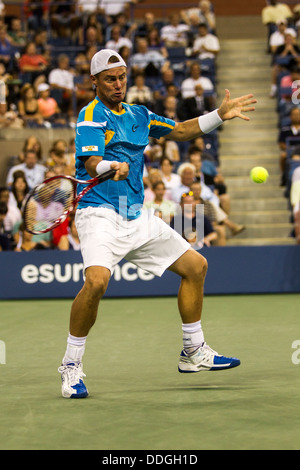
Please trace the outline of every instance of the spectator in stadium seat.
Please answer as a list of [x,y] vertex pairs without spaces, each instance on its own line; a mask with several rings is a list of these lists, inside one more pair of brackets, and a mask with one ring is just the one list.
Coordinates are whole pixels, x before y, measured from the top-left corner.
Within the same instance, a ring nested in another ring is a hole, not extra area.
[[[49,149],[49,156],[47,160],[46,161],[46,167],[50,169],[58,166],[64,168],[66,167],[67,163],[66,158],[65,151],[54,146]],[[65,173],[63,170],[63,174]]]
[[147,77],[159,77],[165,69],[169,68],[170,64],[160,52],[155,50],[149,50],[148,43],[147,39],[141,38],[137,38],[137,52],[132,55],[130,61],[131,69],[133,76],[137,73],[140,72],[146,73]]
[[170,85],[174,85],[178,90],[179,92],[180,88],[180,83],[176,80],[175,76],[174,71],[171,67],[167,67],[161,74],[154,88],[154,94],[155,100],[160,100],[165,98],[168,93],[168,86]]
[[[95,46],[99,49],[104,46],[104,39],[102,31],[102,28],[101,30],[94,25],[90,25],[85,28],[85,29],[83,33],[84,36],[82,40],[82,46],[83,44],[86,48],[91,46]],[[80,46],[80,40],[79,42],[78,40],[79,44]]]
[[177,142],[164,138],[166,137],[161,137],[158,139],[154,139],[154,143],[151,147],[149,151],[149,157],[152,162],[160,161],[163,156],[168,157],[170,161],[175,162],[180,162],[180,155],[179,148]]
[[17,112],[14,110],[9,110],[4,113],[0,114],[0,128],[5,128],[5,129],[9,128],[12,129],[22,129],[24,126],[24,121],[19,117]]
[[299,33],[300,21],[300,2],[293,7],[293,25],[298,33]]
[[130,63],[129,65],[131,54],[131,50],[130,48],[126,46],[122,46],[119,51],[120,56],[122,57],[126,64],[129,71],[130,71]]
[[204,137],[197,137],[199,138],[193,140],[187,150],[187,156],[189,152],[193,147],[197,147],[198,149],[201,153],[201,157],[202,161],[204,160],[208,160],[213,163],[214,163],[215,166],[217,166],[217,163],[212,153],[207,150],[205,142],[203,138]]
[[161,110],[161,114],[165,117],[172,119],[177,122],[178,120],[179,122],[178,109],[178,105],[179,101],[176,97],[171,95],[167,95],[164,99],[163,101],[163,105]]
[[222,210],[219,210],[214,204],[207,200],[201,198],[201,192],[202,190],[200,182],[196,181],[190,187],[191,191],[193,194],[196,204],[196,211],[200,209],[200,216],[204,210],[204,215],[208,218],[210,222],[217,234],[217,239],[215,243],[216,246],[226,246],[227,242],[226,235],[226,226],[223,222],[223,220],[226,216],[226,214],[223,214],[223,219],[220,213],[222,214]]
[[65,158],[66,162],[65,173],[66,175],[75,176],[75,138],[71,137],[65,150]]
[[204,95],[204,90],[202,84],[198,83],[195,87],[195,96],[189,97],[185,99],[181,100],[178,109],[178,115],[180,120],[184,120],[191,119],[198,116],[205,114],[215,109],[215,101],[213,97]]
[[8,209],[7,205],[4,201],[0,202],[0,251],[10,251],[12,246],[11,237],[11,233],[6,230],[4,225],[4,221],[7,215]]
[[89,62],[84,52],[78,52],[75,57],[74,62],[74,80],[77,81],[77,77],[79,82],[80,80],[82,75],[90,73],[89,72]]
[[295,169],[293,173],[290,194],[290,201],[292,209],[293,220],[294,224],[294,232],[297,243],[300,245],[300,166]]
[[[175,202],[179,203],[181,197],[183,193],[188,193],[191,189],[191,185],[198,180],[196,180],[196,170],[194,165],[188,162],[180,165],[177,171],[181,178],[181,184],[172,191],[171,195],[171,199]],[[214,206],[220,215],[217,217],[222,217],[222,220],[230,230],[232,235],[234,236],[242,232],[246,228],[244,225],[235,223],[229,219],[227,214],[220,208],[220,202],[218,196],[207,186],[203,183],[201,183],[201,197],[202,199],[210,201]]]
[[76,12],[76,5],[73,1],[63,0],[57,0],[50,4],[49,10],[50,24],[53,31],[56,36],[62,38],[70,37],[74,40],[77,38],[78,30],[82,22],[82,19],[78,12]]
[[120,13],[127,13],[129,9],[131,4],[136,4],[140,1],[138,0],[100,0],[100,6],[103,10],[106,16],[108,23],[109,24],[113,23],[116,21],[117,17]]
[[147,182],[147,187],[145,187],[144,192],[144,203],[148,202],[149,201],[153,201],[155,194],[154,196],[153,187],[154,183],[158,181],[161,181],[161,176],[160,171],[156,168],[149,167],[148,171]]
[[44,180],[44,176],[46,168],[43,164],[38,163],[38,159],[35,150],[26,150],[24,157],[24,163],[17,164],[10,168],[6,180],[7,187],[11,187],[13,180],[13,176],[15,172],[20,170],[24,172],[29,188],[32,189]]
[[57,248],[62,251],[72,250],[73,251],[79,251],[80,249],[80,243],[77,230],[76,228],[74,215],[72,214],[68,219],[68,225],[67,223],[66,230],[61,235],[58,240],[56,244]]
[[[280,81],[280,88],[285,88],[291,90],[286,94],[282,94],[281,92],[280,97],[281,103],[282,105],[285,100],[287,104],[290,103],[294,106],[295,106],[291,100],[296,98],[295,97],[299,100],[298,94],[294,95],[294,93],[298,91],[299,94],[300,78],[300,68],[297,66],[291,70],[290,74],[286,75],[283,76]],[[287,109],[288,107],[284,108]],[[294,87],[293,85],[294,82]]]
[[[202,161],[202,155],[201,150],[194,146],[189,149],[188,154],[188,161],[194,165],[195,169],[195,176],[196,180],[209,187],[213,193],[217,195],[221,206],[228,215],[230,211],[230,197],[227,192],[227,188],[223,177],[219,171],[214,163],[210,161]],[[217,203],[217,199],[213,202]]]
[[164,44],[164,43],[161,38],[159,29],[157,28],[153,28],[152,30],[148,32],[147,36],[148,46],[150,50],[157,50],[166,58],[168,57],[168,53],[167,49]]
[[286,183],[285,174],[286,165],[287,147],[287,139],[293,137],[299,137],[300,141],[300,109],[296,107],[293,107],[290,113],[290,118],[291,124],[280,129],[278,140],[278,143],[280,151],[280,158],[281,180],[281,184],[283,187]]
[[172,201],[166,198],[165,199],[166,188],[164,182],[160,180],[157,181],[152,184],[152,190],[154,194],[154,197],[152,201],[148,201],[144,203],[144,208],[148,209],[152,208],[161,212],[161,217],[166,223],[170,224],[175,214],[176,210],[176,204]]
[[214,33],[216,26],[216,20],[212,5],[209,0],[200,0],[198,6],[199,7],[194,7],[182,10],[180,14],[183,21],[188,25],[204,23],[208,26],[210,33]]
[[146,38],[147,37],[149,32],[154,28],[158,28],[159,27],[154,15],[151,11],[147,11],[144,16],[143,20],[141,22],[138,26],[136,32],[136,36],[138,37],[142,37]]
[[31,128],[40,127],[44,127],[44,120],[42,116],[39,111],[39,107],[37,98],[36,93],[34,87],[30,83],[26,83],[21,90],[21,98],[18,102],[18,109],[19,115],[24,122],[25,126]]
[[9,28],[7,34],[8,32],[8,37],[12,45],[19,48],[24,47],[28,41],[28,35],[26,31],[22,29],[22,24],[20,18],[16,17],[12,17],[11,19]]
[[23,171],[14,172],[12,185],[11,185],[8,204],[9,205],[17,207],[20,212],[23,207],[24,203],[29,192],[29,187],[25,175]]
[[153,96],[154,94],[153,106],[151,110],[157,114],[164,115],[166,107],[166,99],[169,97],[174,97],[176,100],[176,120],[180,120],[179,110],[180,106],[181,100],[180,86],[176,86],[176,84],[171,83],[167,85],[166,86],[166,94],[160,97],[160,91],[158,90],[154,91]]
[[268,0],[268,5],[263,8],[261,14],[262,19],[262,23],[268,27],[270,32],[274,28],[278,20],[286,19],[288,20],[292,19],[293,15],[292,11],[289,6],[285,3],[276,1],[278,0]]
[[[283,70],[286,71],[291,71],[296,66],[300,66],[300,49],[296,42],[296,32],[289,28],[285,34],[285,40],[284,45],[278,46],[274,54],[274,61],[272,69],[272,76],[271,91],[270,96],[275,98],[277,91],[277,85],[279,73]],[[278,60],[284,59],[284,64],[278,63]]]
[[[226,212],[211,199],[205,187],[206,185],[199,181],[195,181],[190,185],[190,189],[193,193],[195,199],[200,200],[208,207],[209,204],[210,210],[214,210],[214,219],[211,221],[215,228],[220,238],[220,244],[224,245],[224,237],[226,240],[226,227],[232,236],[235,236],[245,230],[245,225],[237,223],[231,220]],[[217,226],[221,228],[216,229]]]
[[183,100],[190,97],[194,97],[196,95],[195,88],[196,84],[201,84],[204,90],[204,91],[208,91],[213,92],[214,88],[213,84],[210,79],[201,75],[201,65],[197,62],[193,62],[190,66],[189,73],[188,77],[182,81],[181,86],[181,93]]
[[31,83],[33,83],[35,79],[41,75],[47,75],[49,65],[47,57],[42,54],[37,53],[36,45],[34,41],[30,41],[26,46],[24,52],[21,56],[19,60],[18,64],[21,74],[25,75],[27,80]]
[[25,155],[27,151],[28,150],[32,150],[36,153],[37,157],[39,163],[41,163],[43,159],[43,153],[41,141],[34,135],[29,135],[25,140],[22,148],[18,155],[18,163],[23,163],[25,159]]
[[[104,46],[105,40],[103,28],[101,23],[97,21],[97,15],[91,15],[88,19],[88,23],[79,28],[78,33],[78,37],[76,43],[77,46],[82,46],[86,48],[90,45],[95,45],[99,48]],[[95,23],[93,19],[93,18],[95,18]]]
[[42,250],[51,248],[51,241],[47,241],[42,239],[42,238],[38,241],[34,239],[35,236],[27,231],[23,222],[21,224],[18,231],[15,235],[16,246],[14,250],[16,252],[29,251],[38,250]]
[[[9,95],[9,90],[7,84],[7,82],[11,77],[6,71],[4,64],[0,63],[0,127],[3,128],[9,127],[14,128],[22,128],[24,124],[22,120],[19,118],[15,104],[13,101],[8,110],[7,102],[7,98]],[[13,96],[10,96],[10,99],[13,100]]]
[[7,29],[6,26],[1,26],[0,29],[0,62],[3,63],[8,70],[11,68],[11,62],[14,56],[14,49],[7,33]]
[[171,226],[196,249],[202,248],[203,245],[209,247],[217,241],[217,234],[207,216],[205,216],[203,212],[202,214],[197,213],[196,207],[196,203],[193,193],[191,191],[182,194],[180,200],[180,205],[181,209],[180,213],[176,214],[171,223]]
[[205,19],[204,24],[205,22],[213,34],[216,28],[216,19],[214,11],[212,2],[209,0],[200,0],[199,4],[200,14]]
[[12,198],[12,194],[7,187],[2,187],[0,190],[0,204],[5,203],[7,207],[7,211],[3,220],[3,225],[4,229],[7,234],[12,234],[15,226],[19,224],[22,220],[21,205],[19,209]]
[[70,60],[67,54],[60,54],[58,57],[57,67],[51,70],[50,74],[49,72],[48,82],[51,88],[51,94],[56,100],[59,106],[63,113],[69,114],[73,114],[72,101],[74,91],[75,93],[74,79],[74,75],[70,68]]
[[171,198],[174,202],[179,203],[181,198],[182,194],[190,191],[190,186],[195,180],[196,182],[196,173],[195,166],[190,163],[183,163],[178,167],[177,172],[181,179],[180,185],[175,187],[172,191],[171,194]]
[[[209,200],[219,207],[220,205],[220,201],[218,196],[209,186],[205,184],[204,180],[204,176],[201,170],[201,156],[199,161],[199,157],[197,160],[198,155],[194,153],[189,156],[189,161],[180,165],[177,172],[181,177],[182,184],[189,188],[194,181],[200,181],[202,185],[202,191],[201,198]],[[176,193],[176,199],[179,200],[179,195]],[[174,198],[174,192],[171,197]],[[186,193],[187,189],[184,190]]]
[[276,29],[271,35],[269,41],[269,42],[270,51],[273,55],[278,47],[283,45],[285,41],[285,31],[286,33],[288,23],[286,19],[281,19],[276,22]]
[[266,26],[267,30],[267,38],[268,52],[269,50],[269,39],[271,35],[276,29],[276,24],[278,20],[286,19],[288,22],[292,21],[293,15],[291,8],[285,3],[278,2],[278,0],[267,0],[267,6],[262,9],[261,15],[262,23]]
[[134,85],[128,88],[126,96],[126,102],[133,104],[139,104],[144,105],[150,108],[152,107],[153,98],[153,94],[151,89],[145,84],[145,78],[144,73],[137,73],[134,78]]
[[57,102],[54,98],[50,96],[50,86],[45,83],[41,83],[38,87],[38,110],[40,115],[42,116],[43,120],[48,122],[52,125],[56,125],[65,126],[67,125],[67,121],[63,116]]
[[215,60],[217,56],[220,51],[220,45],[218,37],[216,35],[209,33],[208,27],[205,23],[201,23],[198,28],[198,35],[195,39],[193,45],[192,53],[200,60],[207,59],[211,59]]
[[96,17],[96,19],[99,14],[101,16],[103,12],[102,7],[101,9],[99,0],[77,0],[77,6],[79,13],[83,16],[84,20],[84,24],[88,24],[89,23],[89,19],[92,15]]
[[105,45],[106,48],[114,50],[118,53],[121,47],[126,46],[131,50],[132,50],[133,45],[131,40],[127,37],[122,37],[121,34],[121,29],[119,25],[113,25],[111,29],[111,35],[110,40],[107,41]]
[[7,12],[6,13],[6,8],[4,2],[1,0],[0,1],[0,17],[3,21],[4,20]]
[[162,178],[161,178],[165,185],[166,191],[165,196],[169,199],[171,198],[171,194],[172,190],[181,184],[181,180],[180,176],[176,173],[174,171],[174,164],[172,160],[167,155],[163,154],[160,160],[159,168],[161,173]]
[[186,24],[180,22],[180,16],[177,12],[172,12],[169,17],[169,23],[162,27],[160,35],[162,40],[164,44],[167,48],[178,47],[186,47],[188,42],[188,36],[189,26]]
[[33,36],[33,41],[35,45],[36,49],[36,53],[42,55],[46,60],[47,64],[51,64],[51,45],[50,45],[48,40],[47,31],[45,30],[40,30],[40,29],[36,31],[35,32]]
[[27,25],[29,31],[35,31],[40,28],[46,30],[48,26],[49,12],[49,0],[41,0],[38,2],[35,0],[24,0],[24,7],[25,21]]

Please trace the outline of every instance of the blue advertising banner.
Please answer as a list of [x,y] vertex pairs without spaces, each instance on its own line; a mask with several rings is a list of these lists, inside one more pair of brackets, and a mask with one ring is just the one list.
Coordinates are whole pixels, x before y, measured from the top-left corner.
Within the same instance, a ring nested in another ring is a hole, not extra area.
[[[236,294],[259,293],[285,293],[300,292],[300,246],[262,246],[260,247],[214,247],[201,249],[201,254],[208,259],[208,271],[205,284],[205,294]],[[45,250],[39,251],[17,253],[13,252],[0,252],[0,299],[74,298],[83,285],[83,269],[81,253],[72,251]],[[167,270],[161,278],[156,277],[149,273],[124,260],[117,266],[109,284],[105,297],[166,296],[176,296],[181,278]]]

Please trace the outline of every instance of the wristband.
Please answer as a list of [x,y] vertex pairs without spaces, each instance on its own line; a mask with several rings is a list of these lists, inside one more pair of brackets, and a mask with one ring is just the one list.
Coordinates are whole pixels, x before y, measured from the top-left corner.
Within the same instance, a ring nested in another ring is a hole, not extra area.
[[111,164],[112,162],[107,160],[103,160],[99,162],[96,167],[96,171],[97,175],[103,175],[101,174],[105,173],[111,169]]
[[220,117],[218,113],[217,109],[205,115],[199,117],[198,120],[199,126],[201,131],[205,134],[206,134],[214,130],[221,125],[222,125],[223,121]]

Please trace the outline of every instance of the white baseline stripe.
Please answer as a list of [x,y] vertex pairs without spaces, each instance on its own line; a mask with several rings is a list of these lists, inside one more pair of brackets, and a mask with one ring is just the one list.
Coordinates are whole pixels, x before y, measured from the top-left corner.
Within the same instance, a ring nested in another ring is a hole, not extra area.
[[83,121],[78,123],[77,122],[77,127],[87,126],[92,127],[105,127],[107,125],[107,121],[103,122],[84,121]]

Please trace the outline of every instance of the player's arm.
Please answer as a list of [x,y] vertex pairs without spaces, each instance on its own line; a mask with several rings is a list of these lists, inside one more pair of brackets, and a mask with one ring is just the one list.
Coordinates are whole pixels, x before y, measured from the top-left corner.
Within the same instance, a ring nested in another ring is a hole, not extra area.
[[103,160],[103,158],[99,156],[88,156],[84,158],[84,162],[86,170],[91,177],[95,177],[96,176],[112,169],[116,170],[116,174],[112,179],[116,181],[123,180],[127,178],[129,171],[129,166],[127,162],[122,162]]
[[230,120],[237,117],[244,120],[249,121],[249,117],[245,116],[244,113],[256,110],[252,105],[256,102],[252,94],[245,95],[235,99],[231,99],[229,90],[225,89],[225,96],[219,108],[205,115],[189,120],[181,122],[177,122],[174,129],[167,135],[167,138],[176,141],[188,141],[210,132],[217,128],[226,120]]

